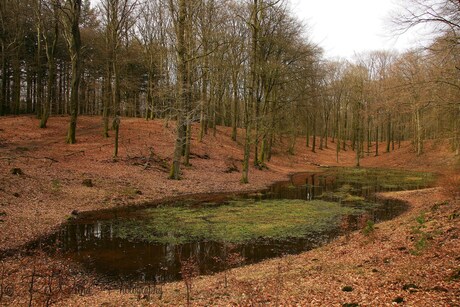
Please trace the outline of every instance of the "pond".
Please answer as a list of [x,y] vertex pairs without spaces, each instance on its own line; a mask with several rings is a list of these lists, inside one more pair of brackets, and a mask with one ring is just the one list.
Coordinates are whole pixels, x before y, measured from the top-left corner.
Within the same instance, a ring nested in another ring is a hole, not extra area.
[[209,274],[237,265],[248,264],[283,255],[299,253],[316,247],[327,242],[341,234],[361,228],[366,221],[377,222],[393,218],[406,210],[408,205],[401,202],[376,199],[376,192],[425,188],[435,180],[433,174],[372,169],[333,168],[317,173],[300,173],[292,175],[289,181],[274,184],[268,189],[258,193],[199,196],[195,198],[191,196],[172,202],[132,209],[117,209],[82,214],[78,219],[70,221],[49,239],[53,247],[61,249],[67,257],[82,264],[88,269],[95,272],[105,283],[119,283],[128,280],[164,282],[180,279],[181,262],[192,257],[196,260],[201,274]]

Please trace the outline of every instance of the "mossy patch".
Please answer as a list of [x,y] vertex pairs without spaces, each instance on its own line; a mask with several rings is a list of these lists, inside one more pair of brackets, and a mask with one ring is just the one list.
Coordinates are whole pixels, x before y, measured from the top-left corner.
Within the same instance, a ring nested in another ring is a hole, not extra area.
[[437,177],[431,173],[398,170],[371,168],[372,169],[358,168],[335,167],[337,168],[331,168],[322,173],[318,174],[317,179],[320,183],[332,180],[335,189],[324,192],[319,198],[326,200],[331,200],[349,203],[362,203],[365,199],[364,195],[369,195],[375,192],[384,191],[388,191],[409,190],[423,188],[431,186]]
[[330,199],[343,201],[344,202],[361,202],[365,200],[365,198],[361,196],[355,195],[352,194],[357,192],[356,191],[351,185],[347,184],[344,184],[338,188],[334,191],[330,191],[322,194],[320,198]]
[[338,167],[332,169],[327,172],[330,175],[334,174],[338,183],[342,185],[354,186],[359,185],[364,186],[375,186],[391,190],[406,190],[427,187],[433,184],[437,177],[433,173],[423,172],[419,172],[404,170],[383,169],[375,168],[354,168]]
[[182,243],[200,240],[240,243],[263,238],[270,239],[302,238],[311,233],[316,233],[332,229],[338,225],[341,215],[358,213],[362,210],[341,206],[337,203],[321,201],[285,200],[264,200],[262,201],[231,201],[224,205],[218,206],[204,206],[199,208],[183,207],[169,207],[145,209],[143,219],[136,219],[120,220],[114,223],[114,227],[116,236],[124,239],[166,243]]
[[[303,200],[256,200],[264,195],[249,195],[254,199],[238,200],[231,200],[224,204],[208,203],[199,205],[182,202],[173,207],[169,206],[165,207],[145,209],[142,213],[130,218],[125,217],[111,222],[117,237],[134,241],[141,241],[165,243],[183,243],[202,240],[239,243],[262,239],[276,239],[303,238],[310,234],[335,229],[341,216],[349,214],[358,214],[374,208],[376,204],[366,202],[360,192],[364,189],[375,191],[390,189],[412,189],[427,186],[434,182],[434,174],[408,171],[381,169],[347,168],[332,168],[318,175],[318,180],[323,183],[334,181],[336,188],[332,191],[324,192],[322,200],[307,201]],[[131,195],[135,193],[133,189],[125,189],[124,194]],[[324,200],[338,200],[348,205],[344,206],[334,202],[329,202]],[[298,188],[292,185],[287,187],[288,190]]]

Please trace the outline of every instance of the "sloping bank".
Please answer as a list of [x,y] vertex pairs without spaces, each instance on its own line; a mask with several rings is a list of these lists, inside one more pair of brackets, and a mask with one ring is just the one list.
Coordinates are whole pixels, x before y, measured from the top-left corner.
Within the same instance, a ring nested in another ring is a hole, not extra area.
[[[322,247],[296,256],[288,256],[232,270],[226,273],[220,273],[213,276],[203,276],[192,279],[191,304],[199,306],[206,305],[249,305],[253,304],[329,306],[379,306],[402,302],[412,306],[436,305],[441,306],[455,306],[459,304],[460,290],[460,202],[444,194],[442,188],[432,188],[424,190],[386,193],[385,197],[406,201],[410,204],[410,209],[399,217],[379,224],[372,230],[365,234],[360,231],[341,237]],[[94,288],[83,296],[75,295],[65,301],[64,305],[77,306],[92,306],[105,304],[109,306],[154,305],[186,305],[186,288],[184,282],[176,282],[154,288],[139,284],[131,288],[102,291]],[[228,274],[228,286],[224,287],[224,274]]]

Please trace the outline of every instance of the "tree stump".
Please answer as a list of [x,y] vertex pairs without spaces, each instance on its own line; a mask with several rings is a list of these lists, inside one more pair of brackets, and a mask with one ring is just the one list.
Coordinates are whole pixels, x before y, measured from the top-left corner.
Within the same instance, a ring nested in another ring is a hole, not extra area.
[[82,183],[84,186],[89,187],[93,187],[93,184],[91,179],[84,179]]
[[24,173],[21,168],[12,168],[10,171],[11,174],[14,175],[24,175]]

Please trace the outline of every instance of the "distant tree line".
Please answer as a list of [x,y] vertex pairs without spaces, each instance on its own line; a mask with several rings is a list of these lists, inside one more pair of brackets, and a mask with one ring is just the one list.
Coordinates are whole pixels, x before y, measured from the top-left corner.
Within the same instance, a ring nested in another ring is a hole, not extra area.
[[[249,159],[252,152],[254,166],[261,167],[271,158],[273,144],[287,142],[290,154],[294,154],[296,141],[303,135],[310,150],[316,151],[333,146],[338,153],[343,150],[355,150],[357,160],[366,155],[378,155],[398,148],[403,140],[412,140],[417,155],[423,154],[423,141],[427,139],[449,139],[455,151],[459,151],[460,127],[460,61],[457,30],[460,16],[457,0],[433,0],[432,13],[438,14],[438,20],[423,19],[423,8],[417,0],[407,5],[411,14],[397,16],[397,22],[403,29],[426,21],[447,25],[436,29],[438,36],[429,48],[408,51],[403,54],[380,51],[359,55],[355,61],[325,60],[321,49],[309,41],[307,28],[294,17],[285,0],[102,0],[93,8],[88,0],[0,0],[0,44],[1,50],[0,115],[34,113],[40,120],[40,127],[45,128],[50,115],[71,114],[67,142],[74,143],[77,115],[82,114],[101,116],[102,126],[101,137],[109,137],[111,118],[118,116],[143,117],[149,121],[157,118],[177,120],[175,148],[170,177],[180,178],[180,165],[189,163],[192,122],[200,123],[199,141],[209,134],[215,134],[217,125],[232,127],[232,140],[243,142],[245,148],[242,181],[248,182]],[[449,3],[455,11],[446,12],[436,6],[437,2]],[[243,128],[243,134],[238,134],[238,128]],[[381,149],[378,142],[386,144]]]

